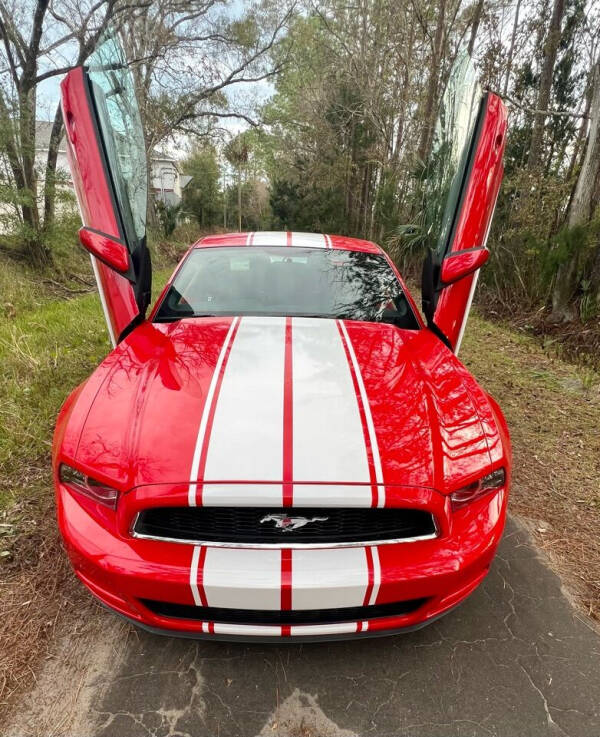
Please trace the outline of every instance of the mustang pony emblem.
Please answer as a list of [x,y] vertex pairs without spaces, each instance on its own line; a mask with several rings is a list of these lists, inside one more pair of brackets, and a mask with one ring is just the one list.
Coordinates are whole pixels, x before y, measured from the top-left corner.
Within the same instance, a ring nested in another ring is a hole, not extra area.
[[284,514],[270,514],[263,517],[260,521],[260,524],[271,521],[275,523],[275,527],[285,532],[295,530],[313,522],[323,521],[327,521],[329,517],[314,517],[310,518],[304,517],[290,517]]

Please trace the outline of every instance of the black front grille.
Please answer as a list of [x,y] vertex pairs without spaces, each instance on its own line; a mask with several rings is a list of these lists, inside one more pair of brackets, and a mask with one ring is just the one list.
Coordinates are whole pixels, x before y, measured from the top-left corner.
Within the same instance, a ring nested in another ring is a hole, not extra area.
[[[141,511],[136,521],[134,530],[135,534],[184,541],[266,545],[321,544],[376,542],[429,536],[435,533],[434,519],[429,512],[415,509],[379,508],[302,508],[274,509],[258,507],[160,507]],[[298,525],[304,518],[310,521],[294,529],[294,520]]]
[[377,618],[405,615],[415,611],[428,600],[420,598],[378,605],[315,610],[247,610],[197,606],[143,599],[139,600],[152,612],[164,617],[230,624],[283,625],[299,625],[340,623],[344,622],[370,620]]

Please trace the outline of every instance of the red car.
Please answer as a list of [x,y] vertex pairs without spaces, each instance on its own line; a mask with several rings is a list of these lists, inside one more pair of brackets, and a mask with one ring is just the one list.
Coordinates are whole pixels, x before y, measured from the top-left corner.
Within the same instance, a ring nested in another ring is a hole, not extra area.
[[65,403],[58,418],[52,454],[59,526],[77,576],[101,602],[135,623],[158,632],[194,636],[296,640],[384,634],[422,626],[452,609],[475,589],[487,573],[504,527],[511,465],[508,431],[500,408],[456,358],[479,268],[488,256],[485,243],[501,178],[507,112],[498,97],[477,88],[469,60],[462,57],[453,73],[434,138],[434,166],[424,186],[425,206],[420,232],[429,246],[423,281],[423,320],[397,269],[383,250],[371,242],[339,236],[285,232],[234,233],[207,237],[190,247],[148,316],[151,268],[145,237],[147,181],[143,136],[131,80],[119,47],[108,38],[85,67],[70,71],[61,87],[71,169],[83,218],[81,242],[90,252],[114,350]]

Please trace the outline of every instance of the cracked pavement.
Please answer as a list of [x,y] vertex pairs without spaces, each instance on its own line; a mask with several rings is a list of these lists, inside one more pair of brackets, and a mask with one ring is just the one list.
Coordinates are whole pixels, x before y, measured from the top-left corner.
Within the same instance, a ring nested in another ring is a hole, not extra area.
[[434,737],[494,735],[599,737],[600,733],[600,634],[585,617],[573,609],[557,577],[538,556],[524,527],[510,519],[499,552],[487,580],[460,608],[423,630],[393,637],[317,644],[248,645],[158,637],[120,624],[109,614],[102,614],[114,629],[109,655],[101,666],[87,670],[79,689],[70,724],[52,734],[103,737],[246,737],[270,735],[292,737],[351,737],[355,735]]

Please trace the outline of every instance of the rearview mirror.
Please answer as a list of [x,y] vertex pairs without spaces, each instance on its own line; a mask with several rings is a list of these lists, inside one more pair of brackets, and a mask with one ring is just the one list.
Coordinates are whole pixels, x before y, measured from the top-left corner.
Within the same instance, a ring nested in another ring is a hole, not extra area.
[[123,243],[100,232],[83,226],[79,231],[79,238],[83,247],[93,255],[108,266],[121,274],[126,274],[129,270],[129,254],[127,248]]
[[443,260],[441,270],[441,281],[444,286],[454,283],[464,277],[477,271],[488,259],[490,252],[484,247],[479,247],[455,252],[449,255]]

